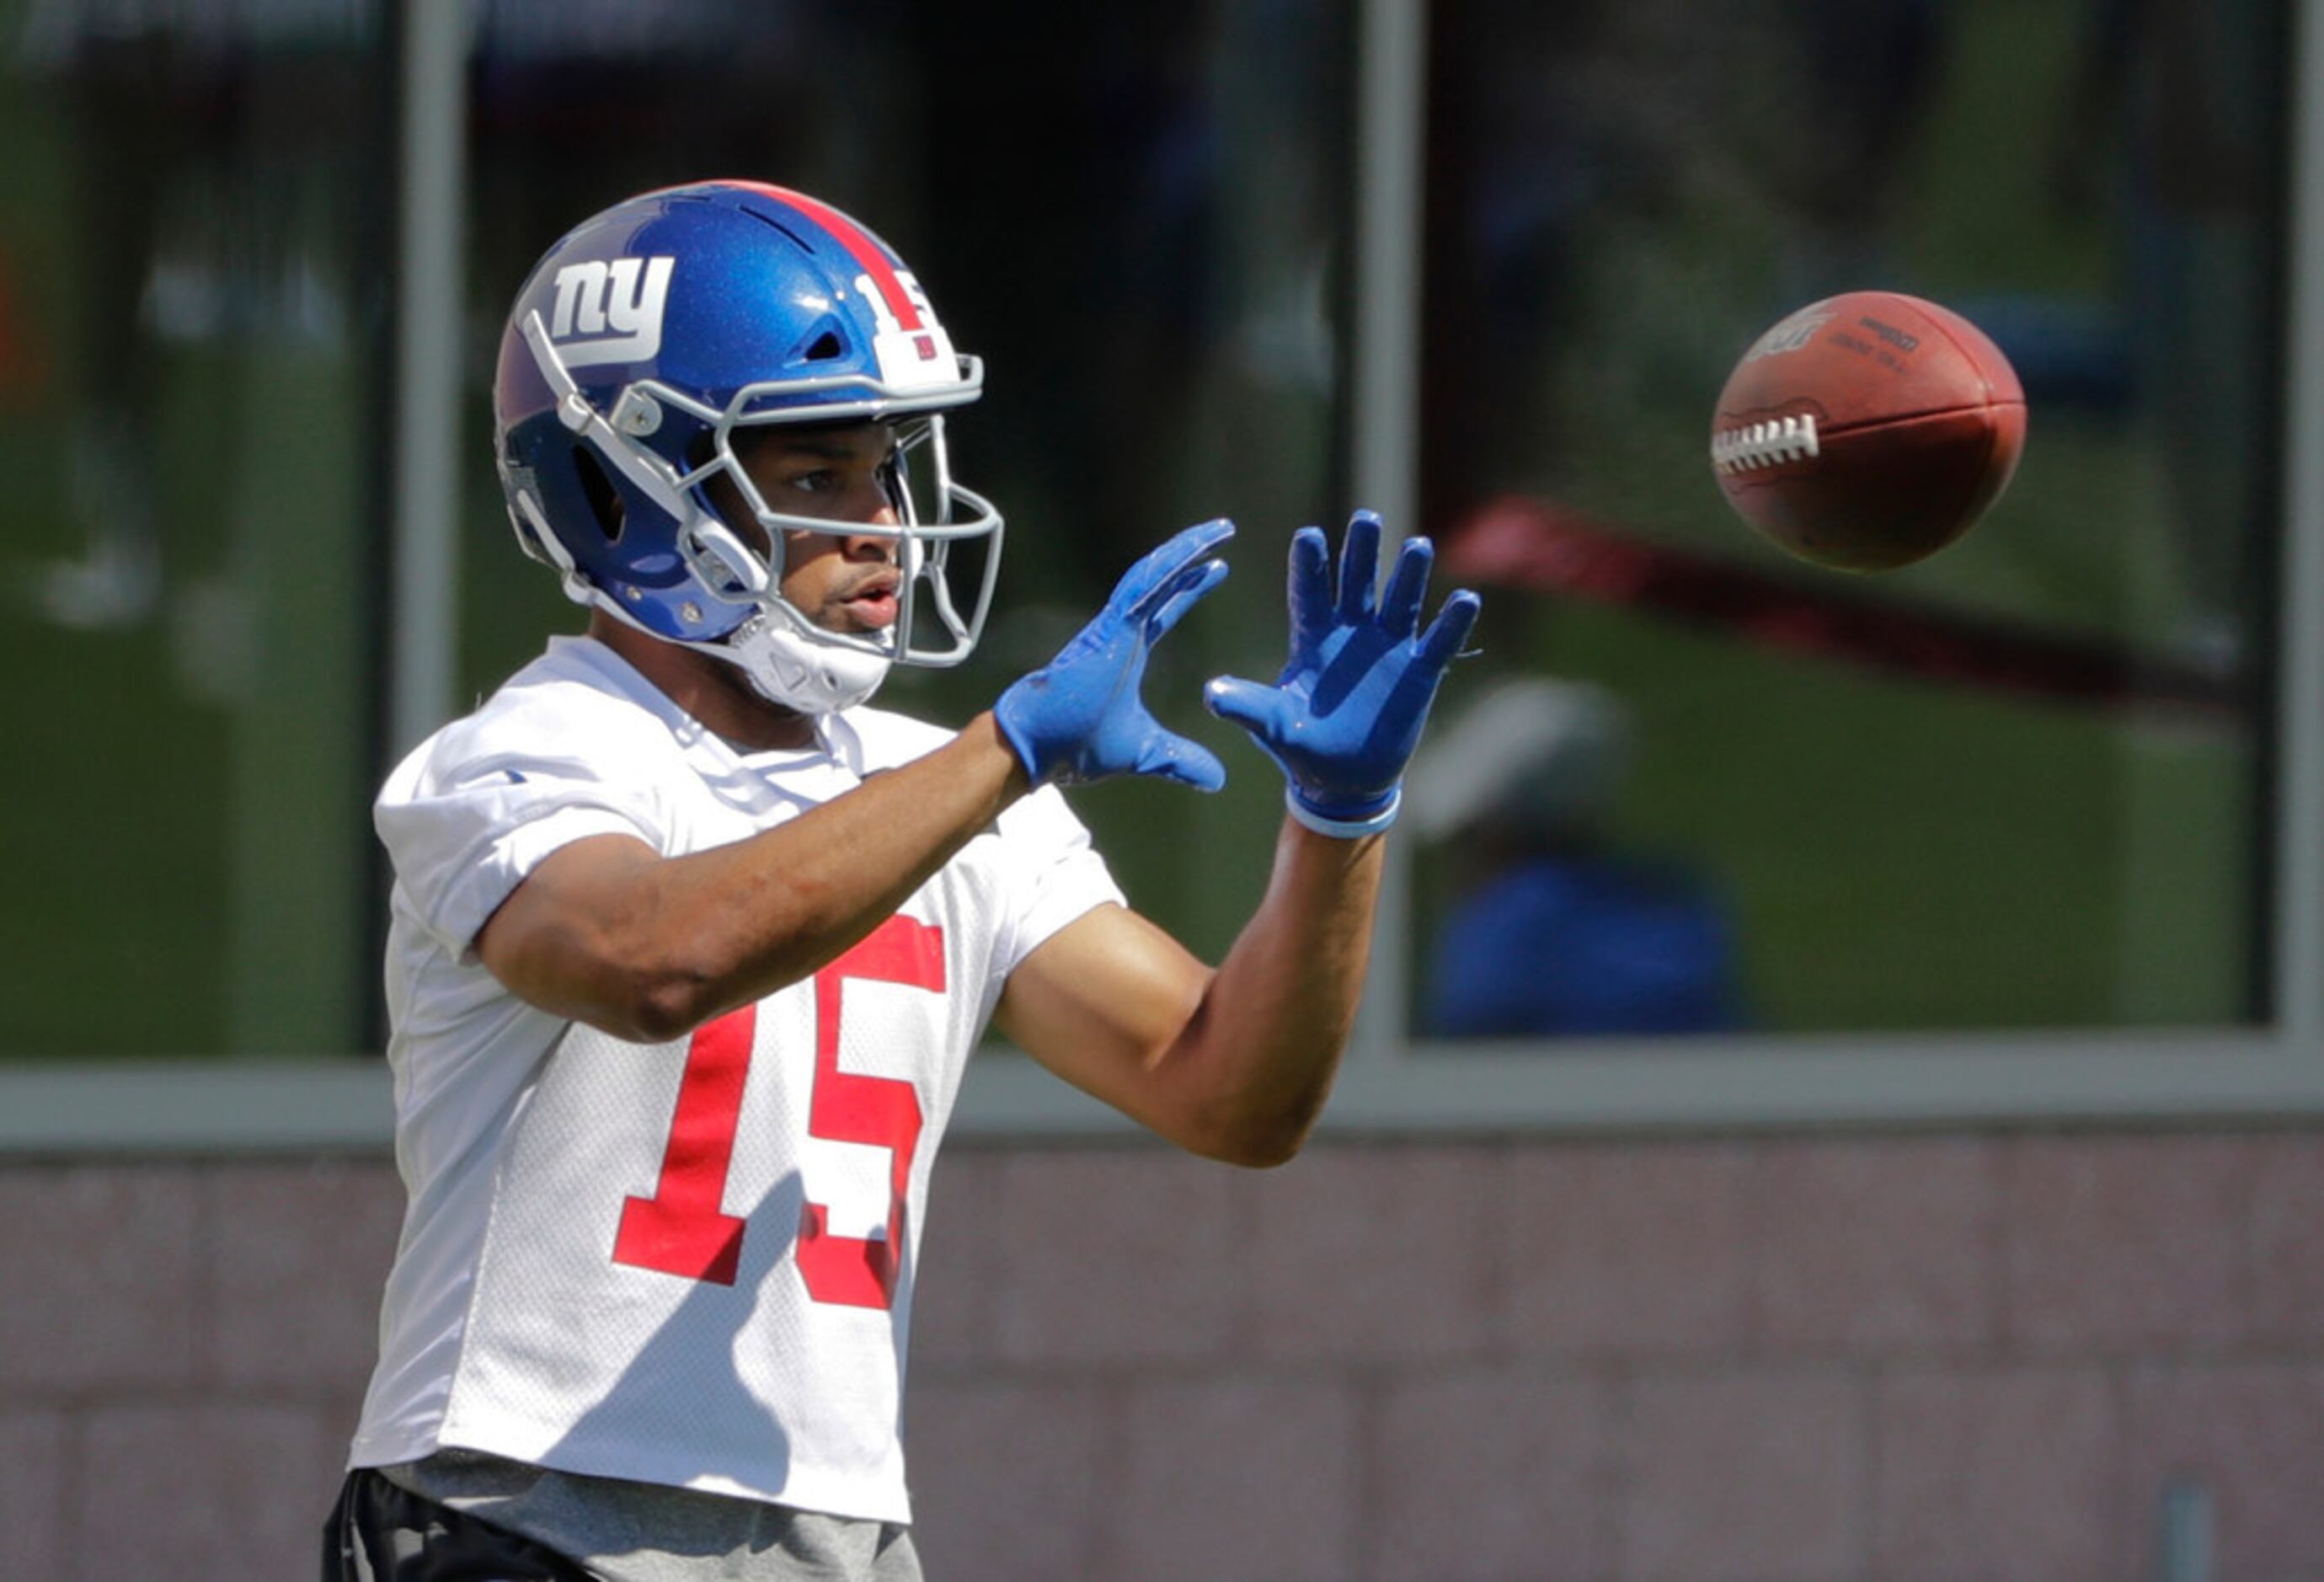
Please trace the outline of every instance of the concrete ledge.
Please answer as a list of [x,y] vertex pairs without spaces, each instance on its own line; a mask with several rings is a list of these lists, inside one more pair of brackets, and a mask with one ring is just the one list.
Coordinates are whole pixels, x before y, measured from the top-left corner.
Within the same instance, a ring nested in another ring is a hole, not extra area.
[[326,1150],[387,1151],[392,1145],[392,1109],[389,1073],[383,1060],[354,1055],[274,1059],[111,1061],[0,1065],[0,1153],[197,1153]]
[[[2324,1049],[2278,1032],[2192,1032],[1843,1037],[1360,1046],[1352,1050],[1323,1123],[1322,1133],[1591,1135],[1955,1127],[2284,1124],[2324,1115]],[[318,1055],[287,1059],[0,1063],[0,1154],[382,1152],[392,1147],[389,1071],[375,1056]],[[1015,1052],[997,1044],[973,1063],[954,1113],[954,1137],[996,1139],[1143,1138],[1137,1127]]]

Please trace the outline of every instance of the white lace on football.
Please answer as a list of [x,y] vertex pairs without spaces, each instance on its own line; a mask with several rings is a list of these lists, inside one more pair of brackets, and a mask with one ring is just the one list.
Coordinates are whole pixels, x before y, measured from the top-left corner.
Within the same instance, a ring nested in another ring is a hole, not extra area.
[[1711,442],[1711,458],[1715,470],[1725,476],[1746,472],[1817,456],[1820,450],[1814,414],[1807,413],[1740,426],[1714,433]]

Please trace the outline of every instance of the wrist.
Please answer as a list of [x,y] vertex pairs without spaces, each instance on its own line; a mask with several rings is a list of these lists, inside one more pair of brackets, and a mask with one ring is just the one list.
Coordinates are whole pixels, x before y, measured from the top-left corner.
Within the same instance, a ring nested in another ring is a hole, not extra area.
[[1028,793],[1039,783],[1031,772],[1026,755],[1006,728],[996,711],[989,709],[973,717],[960,732],[960,737],[1008,762],[1001,789],[1003,803],[1012,801]]
[[1296,786],[1286,786],[1286,807],[1291,817],[1306,828],[1333,838],[1352,839],[1383,832],[1394,823],[1401,807],[1400,782],[1368,800],[1336,802],[1328,808],[1320,808],[1301,794]]
[[1012,754],[1028,789],[1045,782],[1053,765],[1046,763],[1036,735],[1019,716],[1023,691],[1034,683],[1035,677],[1026,677],[1012,684],[1000,698],[988,714],[1000,744]]

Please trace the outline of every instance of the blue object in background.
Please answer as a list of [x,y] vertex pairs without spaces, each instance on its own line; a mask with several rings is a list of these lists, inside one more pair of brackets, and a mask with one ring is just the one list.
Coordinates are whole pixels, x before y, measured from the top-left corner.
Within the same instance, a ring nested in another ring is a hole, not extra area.
[[1629,713],[1611,692],[1592,684],[1521,677],[1502,682],[1471,706],[1416,762],[1409,782],[1414,815],[1434,860],[1449,867],[1461,884],[1432,940],[1422,985],[1420,1031],[1433,1036],[1520,1038],[1704,1033],[1737,1030],[1748,1024],[1734,921],[1720,887],[1683,862],[1618,851],[1606,835],[1629,759]]
[[1744,1022],[1735,975],[1733,931],[1723,905],[1704,884],[1681,871],[1636,860],[1579,852],[1535,859],[1462,898],[1435,941],[1424,1025],[1429,1034],[1459,1037],[1698,1033],[1736,1030]]

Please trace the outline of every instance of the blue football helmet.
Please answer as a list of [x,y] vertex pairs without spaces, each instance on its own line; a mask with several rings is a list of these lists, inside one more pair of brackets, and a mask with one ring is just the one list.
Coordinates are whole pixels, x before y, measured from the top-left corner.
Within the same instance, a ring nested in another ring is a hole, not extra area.
[[[498,466],[516,534],[526,552],[557,568],[567,595],[650,634],[738,665],[763,697],[815,714],[862,702],[895,663],[944,666],[966,659],[982,632],[998,572],[1002,522],[991,504],[952,479],[942,413],[980,397],[982,362],[955,353],[919,286],[891,248],[854,220],[810,197],[765,184],[720,180],[629,199],[583,223],[549,249],[520,291],[502,339],[494,390]],[[746,425],[867,421],[892,423],[898,440],[885,481],[896,523],[837,523],[771,511],[733,450],[734,430]],[[899,540],[898,619],[880,633],[838,633],[817,625],[782,598],[785,530],[887,535]],[[979,584],[962,600],[947,578],[954,545],[985,539]],[[723,518],[705,486],[724,473],[746,504],[761,533]]]

